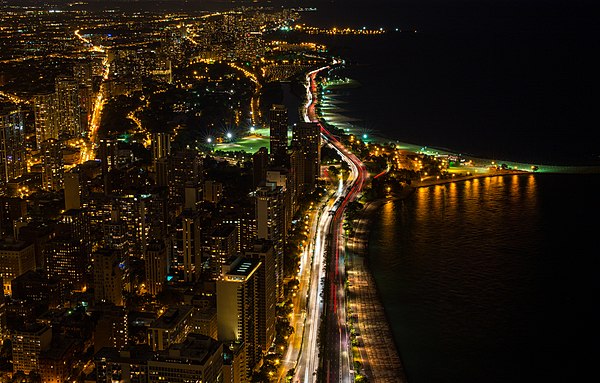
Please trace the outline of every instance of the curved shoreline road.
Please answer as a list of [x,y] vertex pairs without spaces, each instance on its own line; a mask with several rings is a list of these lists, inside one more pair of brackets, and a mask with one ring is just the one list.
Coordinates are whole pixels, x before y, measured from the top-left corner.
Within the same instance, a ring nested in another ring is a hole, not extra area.
[[[337,151],[343,160],[349,165],[351,172],[345,183],[341,182],[333,196],[328,201],[319,219],[313,245],[313,256],[310,288],[307,295],[306,319],[303,328],[302,342],[295,371],[294,382],[306,383],[324,380],[334,382],[353,382],[352,359],[348,330],[346,325],[345,282],[345,270],[344,266],[345,250],[342,225],[344,211],[348,203],[354,200],[363,188],[367,175],[366,169],[360,160],[346,149],[331,133],[320,124],[322,138]],[[319,122],[315,112],[316,88],[315,75],[327,66],[311,72],[307,75],[307,102],[304,112],[304,120],[308,122]],[[324,256],[326,246],[330,251],[330,261],[326,271],[324,267]],[[323,339],[317,339],[320,326],[323,326]],[[327,313],[325,322],[321,323],[324,311]],[[323,355],[319,355],[319,342],[322,346]],[[327,308],[322,304],[326,294]],[[330,284],[324,286],[325,277]],[[317,376],[319,366],[322,374]]]

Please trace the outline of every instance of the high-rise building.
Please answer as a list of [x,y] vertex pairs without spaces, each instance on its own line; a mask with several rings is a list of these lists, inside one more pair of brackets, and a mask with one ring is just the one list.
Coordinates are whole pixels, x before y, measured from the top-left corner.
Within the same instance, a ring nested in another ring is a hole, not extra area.
[[273,183],[268,183],[259,187],[256,192],[257,238],[270,240],[273,243],[275,258],[276,295],[278,300],[283,297],[283,274],[284,270],[283,261],[283,254],[285,246],[285,208],[284,204],[285,200],[284,195],[283,188]]
[[53,337],[51,347],[47,350],[41,352],[39,359],[39,373],[42,378],[42,382],[47,383],[61,383],[67,381],[72,372],[73,367],[76,361],[76,355],[78,351],[78,343],[76,339],[60,335]]
[[271,161],[276,165],[284,165],[288,144],[288,113],[287,108],[283,105],[273,104],[269,112],[270,143],[270,151]]
[[46,259],[44,253],[45,252],[44,248],[46,244],[55,237],[54,226],[45,223],[35,222],[29,222],[26,226],[21,226],[19,221],[19,225],[15,225],[16,228],[15,233],[18,240],[34,243],[35,261],[36,268],[45,268]]
[[163,351],[153,351],[146,346],[138,345],[129,346],[121,350],[111,347],[104,347],[93,356],[96,367],[96,382],[101,383],[125,382],[136,383],[161,383],[165,382],[174,383],[205,382],[209,383],[230,382],[222,378],[224,344],[209,337],[199,334],[190,334],[180,342],[173,344]]
[[251,248],[253,243],[256,238],[256,224],[255,203],[250,203],[245,201],[241,201],[234,204],[221,206],[219,213],[221,224],[228,225],[235,225],[237,228],[237,243],[238,247],[237,252],[241,254],[245,250]]
[[265,181],[266,175],[266,171],[269,161],[269,155],[268,151],[266,147],[261,147],[258,151],[254,153],[252,157],[253,169],[253,188],[258,187],[261,183]]
[[61,237],[70,238],[80,243],[81,243],[83,251],[87,253],[91,251],[90,219],[87,211],[83,209],[70,209],[65,211],[64,211],[59,215],[56,229],[57,237]]
[[58,139],[59,135],[59,118],[57,97],[54,91],[38,94],[33,97],[33,103],[35,120],[36,142],[37,149],[41,149],[42,143],[50,139]]
[[33,243],[8,239],[5,240],[0,240],[0,278],[2,279],[4,286],[4,295],[11,295],[11,283],[13,279],[27,271],[35,269],[35,251]]
[[167,132],[153,132],[151,141],[152,151],[152,162],[155,175],[155,183],[159,186],[168,186],[169,181],[168,177],[169,169],[168,163],[171,152],[171,142],[170,144],[171,134]]
[[210,263],[211,273],[214,277],[218,277],[221,273],[221,266],[227,262],[227,260],[236,255],[238,250],[237,241],[237,227],[234,225],[228,224],[230,225],[221,225],[212,230],[209,241],[210,243]]
[[22,113],[18,108],[0,108],[0,186],[4,185],[10,180],[21,176],[27,172],[27,166],[24,139],[24,129]]
[[120,266],[117,252],[110,249],[100,249],[93,253],[94,285],[94,295],[96,304],[106,302],[119,306],[123,306],[123,272]]
[[275,340],[276,330],[275,326],[276,312],[276,300],[277,300],[275,287],[275,259],[273,245],[271,241],[265,240],[257,240],[251,250],[245,252],[245,257],[258,260],[260,261],[262,265],[257,272],[258,288],[259,299],[258,302],[258,320],[257,324],[258,338],[263,353],[267,352]]
[[79,174],[76,170],[72,170],[64,173],[64,190],[65,206],[65,210],[74,209],[81,209],[81,200],[80,185]]
[[125,226],[124,236],[127,241],[127,245],[126,252],[123,256],[142,259],[147,245],[150,238],[161,238],[166,234],[167,212],[166,189],[164,193],[157,189],[156,191],[127,191],[121,194],[112,196],[114,221]]
[[102,171],[104,190],[105,194],[109,194],[112,190],[112,183],[109,175],[111,171],[118,168],[117,154],[118,150],[118,143],[116,140],[108,138],[104,138],[100,140],[100,146],[98,152],[99,157],[102,165]]
[[221,277],[217,282],[217,316],[219,340],[226,342],[231,341],[243,342],[243,351],[247,364],[245,373],[246,377],[250,377],[252,371],[261,359],[261,348],[258,331],[259,312],[260,308],[259,301],[259,291],[258,270],[261,266],[260,260],[241,257],[237,257],[232,263],[223,266],[223,272]]
[[21,371],[27,374],[33,371],[40,371],[39,359],[42,352],[49,349],[52,341],[52,327],[36,323],[20,329],[16,329],[11,333],[12,349],[13,372]]
[[183,149],[172,153],[169,157],[169,166],[168,173],[169,181],[168,183],[170,200],[181,210],[173,209],[177,214],[181,212],[185,197],[185,187],[187,183],[197,184],[201,184],[202,178],[202,158],[196,150],[187,149]]
[[92,87],[93,83],[92,61],[85,61],[83,62],[78,62],[73,65],[73,75],[78,84],[87,86]]
[[249,380],[246,375],[247,367],[246,356],[243,342],[239,341],[230,341],[224,343],[223,350],[223,374],[224,382],[239,383],[247,383]]
[[201,382],[222,382],[223,351],[223,347],[222,343],[204,335],[198,334],[189,334],[187,338],[177,344],[172,345],[167,352],[160,353],[154,358],[148,361],[148,383],[161,383],[165,382],[176,383]]
[[102,303],[95,305],[93,312],[98,317],[94,332],[94,351],[97,352],[104,347],[113,347],[118,350],[123,349],[128,343],[129,338],[128,321],[128,310],[122,306],[117,306],[110,303]]
[[75,78],[62,75],[55,78],[55,88],[57,99],[57,103],[59,119],[59,137],[71,138],[72,137],[78,137],[82,135],[81,110],[79,101],[79,86]]
[[48,191],[57,191],[63,188],[64,168],[63,155],[62,151],[63,145],[61,141],[54,139],[48,139],[42,143],[41,147],[42,169],[42,189]]
[[162,315],[152,322],[148,329],[148,343],[154,351],[165,350],[171,345],[182,342],[190,333],[192,329],[192,319],[193,307],[189,305],[181,305],[176,307],[169,307]]
[[312,122],[300,122],[293,127],[292,145],[292,149],[298,151],[299,157],[294,169],[297,177],[301,193],[309,193],[313,191],[316,185],[316,182],[320,175],[320,147],[321,149],[320,127],[318,123]]
[[203,197],[204,201],[210,202],[216,204],[222,199],[223,195],[223,184],[219,182],[211,180],[206,180],[204,183],[204,190]]
[[145,264],[146,280],[145,284],[147,290],[151,295],[155,296],[163,290],[167,275],[168,260],[167,257],[167,249],[164,240],[152,240],[146,248],[145,258]]
[[120,382],[141,383],[148,383],[148,361],[155,357],[156,352],[152,351],[147,344],[137,344],[135,345],[130,345],[120,350],[114,347],[104,347],[95,351],[94,356],[96,379],[96,383],[112,383],[116,380]]
[[285,231],[287,232],[291,227],[292,216],[294,215],[299,207],[295,198],[293,176],[293,172],[284,167],[279,167],[277,168],[271,168],[266,171],[266,183],[274,183],[278,186],[281,186],[284,194],[285,218]]
[[168,132],[153,132],[152,135],[151,145],[152,151],[152,157],[153,163],[160,159],[166,159],[170,155],[171,151],[170,138],[171,134]]
[[12,280],[12,298],[25,301],[31,304],[39,304],[48,307],[56,307],[62,303],[61,296],[61,289],[59,281],[55,276],[50,276],[38,271],[30,270]]
[[177,220],[174,242],[173,243],[173,258],[170,265],[171,270],[170,274],[178,275],[180,281],[185,282],[195,282],[202,271],[202,215],[195,211],[191,210],[184,210],[179,216]]
[[82,290],[86,285],[86,277],[88,262],[88,253],[84,252],[82,242],[69,238],[55,238],[43,244],[43,254],[45,269],[49,275],[56,276],[67,289],[74,290]]

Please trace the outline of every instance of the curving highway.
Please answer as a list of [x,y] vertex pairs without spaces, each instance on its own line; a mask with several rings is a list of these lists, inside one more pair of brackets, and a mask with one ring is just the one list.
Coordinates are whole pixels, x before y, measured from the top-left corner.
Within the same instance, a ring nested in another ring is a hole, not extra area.
[[[346,322],[344,250],[344,242],[342,225],[344,211],[348,203],[354,200],[361,191],[367,176],[366,169],[360,160],[346,149],[326,128],[320,125],[322,138],[331,147],[335,149],[352,170],[345,182],[340,178],[338,187],[321,205],[317,219],[313,220],[310,233],[312,239],[302,259],[300,296],[305,296],[305,311],[294,320],[297,340],[291,342],[285,360],[289,363],[296,358],[293,381],[305,383],[320,381],[335,382],[353,382],[352,359]],[[304,120],[308,122],[319,122],[315,112],[316,94],[317,90],[315,77],[318,72],[329,67],[323,67],[311,72],[307,76],[307,102],[304,108]],[[325,262],[326,250],[330,255],[330,261],[327,269]],[[319,329],[323,325],[323,339],[319,339]],[[324,354],[320,355],[320,344]],[[309,277],[305,275],[310,271]]]

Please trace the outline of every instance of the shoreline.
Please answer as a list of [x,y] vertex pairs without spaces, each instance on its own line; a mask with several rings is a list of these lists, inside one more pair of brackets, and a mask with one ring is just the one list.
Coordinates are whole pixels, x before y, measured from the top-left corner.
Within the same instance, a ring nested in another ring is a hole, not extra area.
[[[365,375],[369,382],[384,383],[408,383],[399,347],[391,329],[391,323],[382,300],[372,271],[369,266],[369,246],[370,226],[376,214],[384,204],[408,198],[419,188],[462,182],[480,178],[534,174],[534,172],[516,168],[501,169],[489,167],[489,161],[478,159],[478,164],[449,178],[432,178],[414,181],[399,194],[395,194],[365,202],[356,224],[354,233],[346,238],[347,306],[347,323],[354,336],[352,349],[355,373]],[[371,142],[381,144],[389,141],[382,137],[372,138]],[[319,120],[326,120],[323,116],[319,116]],[[414,145],[407,151],[414,151]]]
[[364,206],[360,213],[354,234],[348,237],[346,242],[348,290],[348,305],[350,314],[348,320],[357,330],[358,352],[364,373],[371,382],[408,382],[402,361],[401,354],[392,332],[390,322],[372,271],[369,266],[369,242],[370,232],[369,228],[375,216],[382,206],[388,203],[409,198],[417,189],[422,188],[472,180],[480,178],[527,175],[533,174],[532,172],[513,170],[505,170],[501,172],[489,173],[482,173],[448,179],[437,179],[427,180],[408,187],[401,193],[365,202]]
[[366,203],[360,215],[354,235],[348,238],[346,245],[347,260],[346,265],[348,285],[347,302],[349,309],[348,323],[351,323],[356,330],[357,349],[361,365],[362,372],[367,378],[369,382],[393,382],[404,383],[408,382],[404,369],[399,350],[391,331],[390,322],[368,263],[369,226],[375,213],[392,198],[379,199]]

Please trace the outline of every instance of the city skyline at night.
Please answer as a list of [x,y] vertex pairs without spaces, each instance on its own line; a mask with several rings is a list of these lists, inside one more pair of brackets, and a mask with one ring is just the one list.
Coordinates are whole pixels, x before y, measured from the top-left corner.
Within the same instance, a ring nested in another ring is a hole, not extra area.
[[[0,0],[0,279],[4,287],[0,303],[0,382],[263,382],[267,383],[396,382],[560,381],[588,370],[590,357],[586,345],[593,341],[587,296],[597,287],[590,220],[600,209],[590,190],[596,190],[600,165],[588,94],[596,83],[589,43],[597,34],[586,12],[587,1],[514,4],[502,1],[347,1],[72,1]],[[561,355],[566,368],[551,371]],[[569,186],[577,196],[565,206]]]

